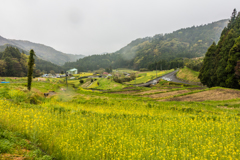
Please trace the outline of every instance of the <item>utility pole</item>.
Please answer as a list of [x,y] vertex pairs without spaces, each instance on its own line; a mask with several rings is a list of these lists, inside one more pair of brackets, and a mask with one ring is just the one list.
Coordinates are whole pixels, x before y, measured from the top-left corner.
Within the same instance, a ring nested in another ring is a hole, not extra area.
[[135,86],[136,84],[136,72],[135,74]]
[[66,84],[68,90],[67,76],[68,76],[67,71],[66,70]]
[[157,62],[156,64],[156,79],[157,77]]

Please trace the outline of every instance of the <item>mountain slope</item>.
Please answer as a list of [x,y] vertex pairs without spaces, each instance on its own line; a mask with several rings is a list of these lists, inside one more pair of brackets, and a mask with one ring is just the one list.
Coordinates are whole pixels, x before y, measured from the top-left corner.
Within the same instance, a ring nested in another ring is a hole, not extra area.
[[46,60],[58,65],[62,65],[66,62],[76,61],[77,59],[82,58],[85,56],[83,55],[78,55],[68,54],[58,51],[53,48],[42,44],[34,43],[29,41],[17,40],[6,39],[6,38],[0,36],[0,45],[8,44],[16,46],[24,50],[28,51],[31,49],[33,49],[38,57],[44,60]]
[[106,68],[110,66],[110,65],[114,68],[124,67],[136,69],[145,68],[149,68],[152,64],[161,60],[170,61],[175,60],[173,59],[182,57],[190,58],[203,56],[206,52],[208,48],[212,43],[214,41],[218,41],[222,30],[227,26],[228,20],[220,20],[222,21],[215,22],[205,25],[195,27],[195,26],[189,28],[181,29],[169,34],[159,34],[152,37],[139,38],[133,41],[126,46],[122,48],[118,51],[112,54],[96,55],[89,56],[82,59],[80,59],[76,62],[68,62],[63,66],[69,68],[73,67],[78,68],[80,71],[93,70],[100,68]]
[[[26,54],[24,55],[29,55],[29,52],[26,51],[16,46],[7,44],[6,45],[0,46],[0,60],[2,63],[2,64],[5,63],[6,59],[3,55],[6,54],[13,60],[17,58],[17,56],[15,55],[21,55],[21,53]],[[36,57],[35,60],[35,69],[38,70],[43,71],[46,73],[50,73],[51,70],[55,71],[56,73],[60,73],[63,69],[62,67],[45,60],[43,60],[38,57]],[[12,75],[7,75],[10,76],[26,76],[26,69],[25,71],[24,69],[23,74],[16,74],[16,73]],[[4,68],[6,67],[1,66],[1,64],[0,65],[0,76],[6,75],[3,73],[1,73],[1,67]],[[14,66],[14,70],[20,67],[18,67],[19,65],[18,64]],[[23,56],[22,54],[22,58],[24,59],[28,58],[27,56]],[[26,63],[24,66],[27,65]],[[27,59],[26,62],[27,64]],[[13,54],[14,52],[15,54]],[[17,63],[19,63],[18,61]],[[6,64],[7,66],[7,63]]]

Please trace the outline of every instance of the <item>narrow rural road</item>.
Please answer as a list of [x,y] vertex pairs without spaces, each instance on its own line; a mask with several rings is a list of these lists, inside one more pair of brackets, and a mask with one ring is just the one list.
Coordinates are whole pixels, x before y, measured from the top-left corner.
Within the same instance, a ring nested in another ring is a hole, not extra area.
[[149,86],[155,82],[156,82],[160,79],[162,79],[173,82],[187,84],[191,84],[180,80],[176,78],[175,73],[179,70],[176,70],[167,74],[152,80],[142,84],[137,84],[134,86],[141,87],[145,87]]

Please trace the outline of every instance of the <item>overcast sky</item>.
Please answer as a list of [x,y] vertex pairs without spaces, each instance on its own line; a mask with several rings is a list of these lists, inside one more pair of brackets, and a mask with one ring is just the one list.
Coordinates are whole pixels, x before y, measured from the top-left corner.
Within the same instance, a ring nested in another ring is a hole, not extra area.
[[234,8],[240,11],[240,0],[0,0],[0,35],[9,39],[13,39],[26,40],[47,45],[65,53],[80,54],[86,55],[95,54],[99,54],[105,52],[111,53],[116,51],[125,46],[133,40],[162,33],[169,33],[179,29],[209,23],[223,19],[229,18]]

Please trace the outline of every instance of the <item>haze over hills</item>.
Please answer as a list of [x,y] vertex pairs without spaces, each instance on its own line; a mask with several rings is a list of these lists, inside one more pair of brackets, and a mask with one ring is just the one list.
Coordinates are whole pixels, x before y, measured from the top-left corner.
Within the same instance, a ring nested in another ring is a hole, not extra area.
[[126,46],[115,52],[110,54],[109,53],[101,55],[93,55],[85,57],[74,62],[66,62],[63,67],[67,68],[71,68],[73,67],[78,68],[79,71],[95,70],[101,68],[106,68],[110,66],[114,68],[130,68],[134,69],[147,68],[151,69],[152,64],[163,60],[166,61],[166,68],[167,70],[170,66],[169,62],[177,58],[190,58],[204,56],[208,48],[214,41],[218,42],[221,35],[222,30],[226,27],[229,20],[221,20],[216,22],[215,22],[195,27],[195,26],[178,30],[168,34],[158,34],[152,37],[139,38],[133,41]]
[[58,51],[53,48],[42,44],[34,43],[29,41],[19,40],[6,39],[6,38],[0,36],[0,45],[10,44],[11,45],[15,46],[24,50],[28,51],[31,49],[33,49],[38,57],[44,60],[49,61],[53,63],[58,65],[62,65],[66,62],[71,62],[75,61],[80,58],[82,58],[85,56],[83,55],[78,55],[68,54]]
[[[37,56],[42,59],[53,63],[59,65],[63,65],[61,70],[67,70],[74,67],[81,71],[95,70],[101,68],[107,68],[111,66],[113,68],[129,68],[134,69],[147,68],[151,70],[155,68],[155,63],[159,64],[163,64],[161,69],[167,69],[174,68],[173,62],[180,58],[191,58],[203,56],[206,52],[208,48],[214,41],[218,42],[222,31],[229,21],[230,20],[222,20],[208,24],[199,26],[195,26],[178,30],[168,34],[158,34],[152,37],[139,38],[133,41],[126,46],[117,51],[113,53],[106,53],[88,56],[83,58],[83,55],[78,55],[66,54],[56,50],[48,46],[31,42],[30,41],[16,40],[7,39],[0,36],[0,50],[2,47],[2,51],[7,45],[10,45],[19,48],[20,52],[22,49],[24,53],[29,54],[27,53],[31,48],[35,51]],[[55,65],[51,64],[46,65],[46,62],[41,61],[38,65],[42,64],[41,65],[40,70],[46,70],[44,71],[54,70],[59,71]],[[44,66],[48,66],[47,68]]]
[[[8,44],[6,44],[1,46],[0,47],[0,76],[26,76],[27,74],[27,70],[25,69],[27,65],[27,61],[26,59],[28,58],[29,52],[22,49],[16,46]],[[59,73],[64,70],[63,69],[62,67],[45,60],[42,59],[38,57],[35,57],[35,63],[34,72],[37,71],[39,75],[41,71],[44,73],[50,73],[50,71],[53,71],[57,73]],[[12,72],[15,71],[17,72]],[[7,58],[8,56],[8,60]]]

